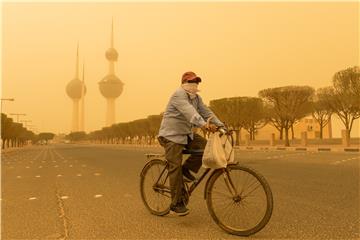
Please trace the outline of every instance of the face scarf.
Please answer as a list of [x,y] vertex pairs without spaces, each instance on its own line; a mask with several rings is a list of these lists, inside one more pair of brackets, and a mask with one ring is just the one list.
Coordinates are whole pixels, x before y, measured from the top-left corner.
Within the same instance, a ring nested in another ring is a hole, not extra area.
[[191,99],[194,99],[196,97],[196,93],[199,92],[198,88],[198,84],[196,83],[184,83],[183,85],[182,83],[182,88],[189,94]]

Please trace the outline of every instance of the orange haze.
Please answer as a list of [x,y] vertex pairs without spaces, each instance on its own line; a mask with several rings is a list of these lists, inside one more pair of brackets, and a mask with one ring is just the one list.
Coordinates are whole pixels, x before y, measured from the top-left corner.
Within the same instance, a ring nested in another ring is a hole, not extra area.
[[[282,2],[264,3],[260,2],[196,3],[142,3],[3,3],[2,12],[2,97],[15,97],[15,102],[4,102],[4,113],[27,113],[22,119],[30,119],[39,131],[70,132],[72,104],[65,92],[65,86],[75,75],[76,46],[79,41],[80,65],[85,62],[85,79],[87,87],[85,114],[85,131],[96,130],[105,125],[106,102],[99,92],[98,83],[108,72],[108,63],[105,58],[105,52],[110,46],[111,19],[114,18],[115,47],[120,55],[114,71],[125,84],[123,94],[117,99],[116,116],[118,122],[125,122],[163,112],[169,96],[180,83],[180,77],[183,72],[192,70],[202,77],[201,94],[206,103],[213,99],[237,96],[256,96],[261,89],[288,85],[307,85],[317,88],[330,85],[333,74],[337,71],[359,64],[359,7],[357,2],[347,3],[336,2],[322,3],[304,2],[290,3]],[[335,120],[333,130],[336,137],[342,126]],[[352,136],[359,136],[359,122],[357,121]]]

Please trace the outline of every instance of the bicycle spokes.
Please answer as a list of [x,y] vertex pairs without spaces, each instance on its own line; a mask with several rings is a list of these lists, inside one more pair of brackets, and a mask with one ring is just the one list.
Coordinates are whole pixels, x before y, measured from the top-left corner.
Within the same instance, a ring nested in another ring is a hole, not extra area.
[[264,178],[258,176],[255,172],[248,168],[239,166],[234,166],[219,172],[211,177],[207,191],[207,202],[209,210],[216,223],[225,230],[234,234],[247,236],[261,229],[267,222],[271,216],[272,208],[272,194]]
[[144,169],[142,174],[141,183],[141,195],[145,205],[150,211],[152,213],[158,215],[164,215],[168,213],[171,201],[171,193],[169,183],[168,172],[166,163],[164,161],[156,159],[151,161]]
[[223,176],[224,180],[228,190],[229,190],[229,192],[234,196],[232,197],[237,197],[238,195],[238,193],[236,187],[235,187],[228,170],[226,169],[224,169]]

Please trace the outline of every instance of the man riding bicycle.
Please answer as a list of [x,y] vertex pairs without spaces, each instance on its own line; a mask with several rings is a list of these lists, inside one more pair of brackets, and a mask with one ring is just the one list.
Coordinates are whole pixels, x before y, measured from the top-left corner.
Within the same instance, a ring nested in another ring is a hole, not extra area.
[[[169,211],[181,216],[186,216],[189,212],[182,200],[183,188],[183,180],[190,182],[196,180],[190,171],[197,173],[202,165],[202,155],[192,154],[182,166],[182,150],[185,148],[191,150],[200,149],[204,149],[206,144],[206,139],[192,131],[197,127],[208,131],[215,132],[218,127],[224,127],[224,125],[215,115],[203,102],[201,97],[197,94],[198,90],[198,86],[202,79],[193,72],[187,72],[182,75],[181,85],[171,97],[164,113],[159,132],[158,140],[165,150],[165,157],[169,164],[169,176],[172,201]],[[210,119],[210,123],[207,124],[208,119]]]

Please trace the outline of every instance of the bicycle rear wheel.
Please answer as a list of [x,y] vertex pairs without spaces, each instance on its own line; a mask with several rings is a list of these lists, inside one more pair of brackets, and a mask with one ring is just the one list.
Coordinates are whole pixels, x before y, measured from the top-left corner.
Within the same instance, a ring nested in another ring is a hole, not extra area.
[[154,159],[149,162],[145,166],[141,173],[140,187],[141,197],[143,202],[146,207],[151,213],[155,215],[162,216],[168,214],[170,209],[171,199],[171,195],[169,183],[168,172],[167,166],[166,162],[160,159]]
[[211,216],[218,225],[225,231],[235,235],[244,236],[249,236],[261,230],[267,224],[271,217],[273,206],[273,199],[271,190],[265,178],[254,170],[245,166],[235,165],[230,165],[225,169],[216,170],[209,179],[206,190],[206,196],[207,206]]

